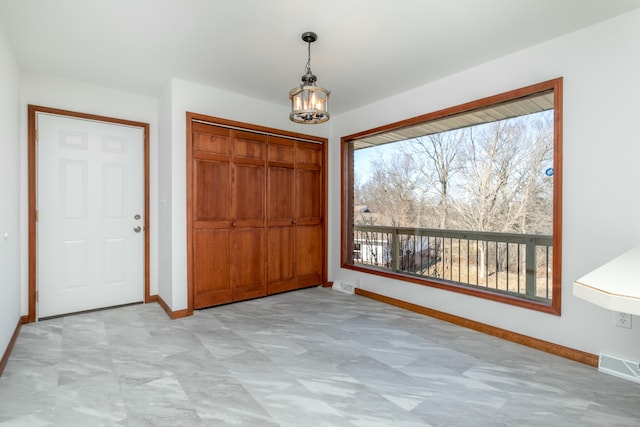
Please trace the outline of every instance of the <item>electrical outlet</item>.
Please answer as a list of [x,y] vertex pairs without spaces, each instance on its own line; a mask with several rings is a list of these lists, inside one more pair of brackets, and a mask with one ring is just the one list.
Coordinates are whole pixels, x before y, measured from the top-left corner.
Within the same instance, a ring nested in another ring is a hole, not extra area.
[[620,312],[616,312],[615,315],[615,325],[618,327],[626,328],[631,329],[632,327],[632,315],[628,313]]

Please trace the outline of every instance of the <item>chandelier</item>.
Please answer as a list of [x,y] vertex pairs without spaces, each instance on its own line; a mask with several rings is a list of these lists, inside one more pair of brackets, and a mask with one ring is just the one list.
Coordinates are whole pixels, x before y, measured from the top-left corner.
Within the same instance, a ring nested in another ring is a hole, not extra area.
[[302,82],[299,87],[294,88],[288,93],[291,100],[291,112],[289,118],[296,123],[309,124],[323,123],[329,120],[328,104],[330,91],[316,85],[317,78],[311,71],[310,61],[311,63],[310,49],[311,43],[317,41],[317,35],[313,32],[306,32],[302,34],[302,40],[308,44],[308,58],[305,69],[305,73],[302,77]]

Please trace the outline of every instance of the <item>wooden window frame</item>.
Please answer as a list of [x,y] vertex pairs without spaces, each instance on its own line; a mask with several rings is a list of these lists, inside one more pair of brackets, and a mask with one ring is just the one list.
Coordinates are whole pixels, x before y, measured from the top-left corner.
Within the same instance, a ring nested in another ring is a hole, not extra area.
[[[341,267],[347,269],[473,296],[554,315],[561,315],[562,271],[562,158],[563,77],[543,82],[422,115],[342,137],[341,144]],[[553,240],[553,260],[551,305],[518,297],[463,285],[442,282],[389,271],[384,271],[350,263],[349,253],[352,253],[354,213],[353,189],[354,179],[353,151],[349,143],[354,140],[415,125],[422,123],[495,105],[553,89],[554,99],[554,143],[553,224],[552,228]]]

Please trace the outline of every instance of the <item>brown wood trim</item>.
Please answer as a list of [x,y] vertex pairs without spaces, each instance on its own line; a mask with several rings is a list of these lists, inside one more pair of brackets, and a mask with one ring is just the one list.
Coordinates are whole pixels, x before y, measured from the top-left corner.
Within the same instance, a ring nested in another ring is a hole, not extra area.
[[28,309],[27,322],[36,322],[36,311],[37,255],[36,246],[37,242],[36,227],[37,192],[36,186],[37,182],[36,175],[37,170],[36,159],[37,152],[36,139],[36,113],[44,113],[130,126],[143,128],[144,137],[144,203],[145,209],[144,222],[145,226],[144,251],[144,301],[147,302],[150,295],[150,263],[149,259],[150,255],[149,196],[149,148],[150,140],[148,123],[134,121],[72,111],[33,105],[28,105],[28,234]]
[[156,294],[157,295],[150,295],[147,301],[144,302],[148,303],[151,303],[158,302],[159,298],[160,297]]
[[294,132],[273,128],[262,126],[211,116],[191,112],[187,112],[187,122],[190,123],[194,120],[200,120],[214,125],[218,125],[234,127],[244,130],[252,131],[297,139],[308,141],[314,141],[321,144],[326,144],[327,138],[310,135]]
[[164,310],[169,317],[173,320],[181,318],[187,317],[194,314],[187,309],[175,311],[172,311],[165,301],[158,295],[156,295],[156,301]]
[[[354,270],[460,293],[560,316],[561,312],[562,282],[562,138],[563,96],[563,77],[554,79],[433,112],[341,137],[341,231],[340,264],[342,268]],[[351,229],[347,224],[353,224],[353,163],[348,149],[350,141],[367,136],[370,136],[461,113],[523,97],[548,90],[554,90],[554,171],[553,226],[553,267],[551,297],[551,305],[474,288],[419,278],[390,271],[384,271],[351,264],[352,240],[346,235]]]
[[28,322],[36,322],[36,285],[37,279],[36,274],[37,268],[36,251],[36,210],[37,206],[36,201],[36,190],[37,186],[36,173],[36,155],[37,151],[36,144],[36,114],[39,110],[35,106],[29,105],[28,108]]
[[144,302],[150,302],[150,235],[151,231],[150,220],[150,145],[149,124],[143,122],[142,126],[144,134],[144,211],[144,280]]
[[597,355],[592,354],[539,339],[458,316],[425,307],[368,291],[356,287],[355,292],[358,295],[431,317],[474,330],[519,344],[565,358],[592,366],[597,367],[599,358]]
[[562,224],[563,212],[562,207],[563,195],[562,191],[563,173],[563,152],[562,148],[563,134],[563,77],[553,80],[552,81],[554,93],[554,185],[553,189],[554,193],[553,202],[553,242],[552,285],[552,306],[556,315],[561,315],[562,297]]
[[[340,250],[340,262],[342,267],[351,266],[349,263],[352,259],[353,249],[353,231],[351,227],[346,227],[346,224],[354,224],[354,196],[353,192],[354,178],[354,172],[353,149],[350,149],[348,137],[342,137],[341,140],[341,200],[341,208],[340,213],[341,217]],[[347,238],[347,232],[351,232],[349,238]]]
[[326,286],[328,278],[328,253],[329,249],[328,236],[328,228],[329,223],[328,218],[328,208],[329,204],[328,199],[329,188],[328,177],[328,140],[324,137],[322,140],[322,167],[321,174],[323,198],[322,199],[323,206],[321,208],[321,216],[323,224],[323,239],[324,249],[322,269],[322,284]]
[[0,359],[0,377],[1,377],[10,357],[12,351],[19,334],[22,324],[28,323],[28,316],[25,315],[20,317],[17,323],[16,327],[12,336],[3,355],[2,359]]
[[200,116],[193,113],[186,112],[186,153],[185,157],[186,165],[186,226],[187,224],[186,237],[187,295],[187,307],[188,315],[192,315],[194,310],[193,257],[193,211],[192,207],[193,203],[193,198],[192,189],[194,188],[193,177],[193,142],[192,138],[193,132],[193,120]]

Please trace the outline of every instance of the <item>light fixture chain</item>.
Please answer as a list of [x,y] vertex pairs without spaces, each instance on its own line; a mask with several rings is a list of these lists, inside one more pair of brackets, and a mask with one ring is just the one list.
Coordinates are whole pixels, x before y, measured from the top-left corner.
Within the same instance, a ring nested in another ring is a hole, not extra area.
[[305,73],[310,73],[311,71],[310,63],[311,59],[310,50],[311,44],[310,40],[308,43],[308,58],[305,69]]

